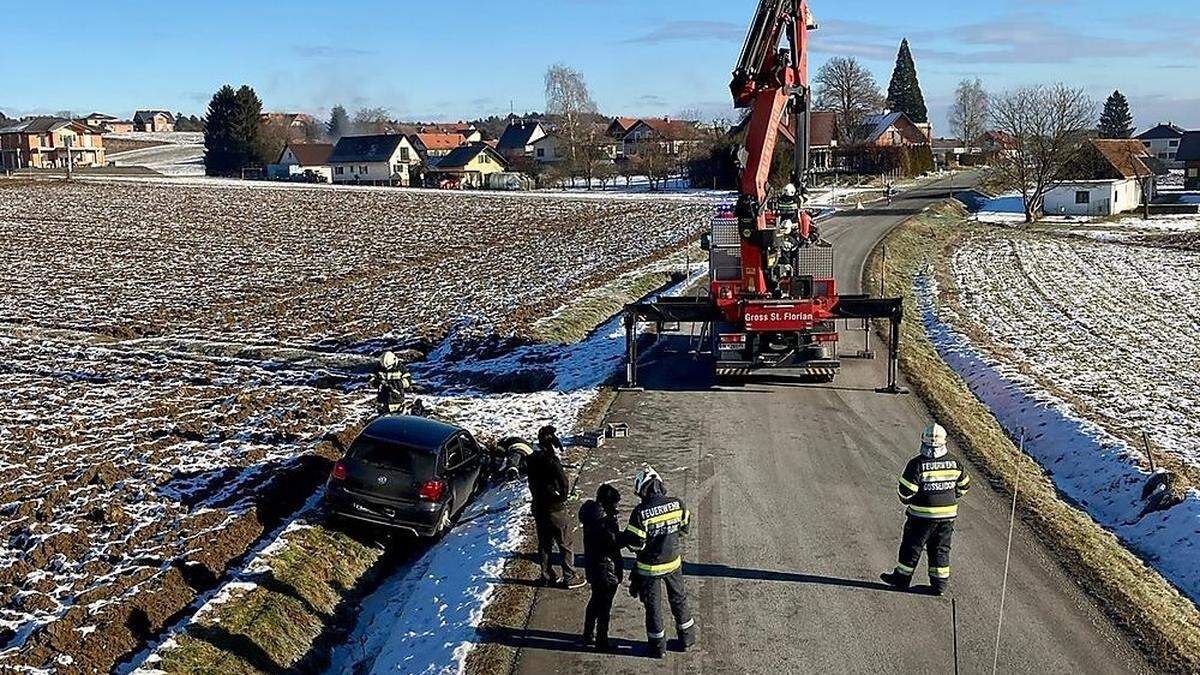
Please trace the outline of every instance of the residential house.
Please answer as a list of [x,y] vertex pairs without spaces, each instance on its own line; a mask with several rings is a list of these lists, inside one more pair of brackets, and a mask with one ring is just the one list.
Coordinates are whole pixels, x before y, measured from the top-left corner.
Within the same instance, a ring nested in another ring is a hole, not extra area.
[[636,118],[622,117],[615,117],[607,127],[605,133],[609,137],[619,141],[640,121]]
[[96,111],[79,121],[80,121],[89,126],[96,128],[103,128],[106,124],[117,121],[117,118],[113,116],[97,112]]
[[79,121],[93,128],[100,130],[101,133],[131,133],[134,129],[132,120],[119,120],[118,118],[105,114],[95,112]]
[[994,130],[983,133],[976,142],[983,159],[989,161],[1001,156],[1013,156],[1017,150],[1017,140],[1005,131]]
[[1167,172],[1160,161],[1150,156],[1142,141],[1134,139],[1094,139],[1089,141],[1072,170],[1072,178],[1051,190],[1046,195],[1043,210],[1048,215],[1109,216],[1133,210],[1142,204],[1143,199],[1152,200],[1156,189],[1156,177]]
[[480,188],[485,186],[488,176],[506,171],[506,162],[501,154],[485,143],[476,143],[454,149],[449,155],[436,159],[429,167],[430,174],[442,187],[468,188]]
[[1182,163],[1185,177],[1185,190],[1200,190],[1200,131],[1188,131],[1183,136],[1176,157],[1177,162]]
[[484,141],[482,132],[472,124],[460,121],[455,123],[439,123],[424,125],[418,130],[421,133],[458,134],[464,138],[466,143],[475,143]]
[[458,133],[441,133],[433,132],[425,133],[421,132],[409,135],[409,142],[416,150],[420,157],[429,162],[433,158],[440,158],[448,155],[458,148],[468,144],[463,135]]
[[135,113],[133,120],[134,131],[141,132],[172,132],[175,130],[173,114],[168,111],[158,110],[140,110]]
[[827,171],[833,168],[833,151],[838,147],[838,139],[837,116],[835,112],[829,111],[813,111],[810,116],[809,134],[810,150],[810,167],[817,171]]
[[1172,123],[1161,123],[1135,137],[1145,145],[1151,155],[1166,163],[1169,168],[1178,169],[1183,167],[1183,163],[1179,161],[1177,156],[1185,130]]
[[651,144],[656,144],[667,154],[672,156],[686,154],[702,142],[700,131],[694,123],[666,118],[648,118],[638,120],[622,138],[623,154],[628,157],[635,156]]
[[511,122],[501,136],[496,149],[504,158],[507,162],[511,163],[534,155],[533,143],[547,135],[547,130],[539,121],[515,119]]
[[84,123],[55,117],[36,117],[0,129],[0,166],[7,170],[30,168],[58,168],[96,166],[103,166],[106,161],[103,137],[100,131]]
[[284,148],[277,162],[267,167],[268,178],[280,180],[291,180],[299,177],[326,183],[332,182],[333,174],[329,161],[334,149],[333,144],[323,143],[309,143],[289,142]]
[[887,114],[867,116],[855,137],[865,145],[876,147],[890,147],[931,145],[931,127],[927,125],[919,125],[912,122],[904,112],[892,112]]
[[260,122],[265,125],[279,125],[287,130],[287,137],[289,141],[303,141],[307,139],[309,130],[317,128],[318,123],[312,116],[305,113],[264,112],[260,114]]
[[334,183],[342,183],[407,186],[411,184],[411,166],[419,160],[417,152],[407,137],[400,134],[379,134],[380,135],[345,136],[339,139],[328,160]]
[[966,164],[974,164],[974,158],[978,157],[981,151],[979,147],[968,144],[959,139],[953,138],[934,138],[931,144],[936,166],[940,168],[950,168]]
[[550,133],[540,138],[532,143],[534,160],[542,164],[552,164],[562,162],[569,158],[569,148],[565,139],[555,133]]

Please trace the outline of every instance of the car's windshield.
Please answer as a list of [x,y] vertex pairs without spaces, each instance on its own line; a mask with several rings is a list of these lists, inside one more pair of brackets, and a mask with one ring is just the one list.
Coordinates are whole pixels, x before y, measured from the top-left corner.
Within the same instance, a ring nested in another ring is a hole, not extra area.
[[425,450],[415,449],[405,445],[361,436],[352,445],[347,456],[352,459],[421,477],[429,477],[435,473],[436,455]]

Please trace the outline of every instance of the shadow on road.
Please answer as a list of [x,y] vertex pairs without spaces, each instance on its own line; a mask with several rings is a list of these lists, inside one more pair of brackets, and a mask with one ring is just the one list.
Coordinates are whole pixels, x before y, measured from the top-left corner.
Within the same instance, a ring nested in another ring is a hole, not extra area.
[[[717,563],[700,563],[684,562],[683,568],[685,576],[737,579],[756,581],[779,582],[818,585],[879,591],[903,593],[919,590],[915,588],[910,591],[902,591],[879,581],[841,578],[795,572],[733,567]],[[493,583],[542,587],[540,581],[500,578],[489,580]],[[515,557],[535,562],[539,559],[536,553],[519,553]],[[584,557],[577,554],[575,558],[577,569],[584,569]],[[635,562],[632,558],[624,558],[624,568],[631,571]]]
[[[535,629],[497,628],[480,629],[479,633],[482,643],[499,645],[519,649],[535,649],[564,652],[585,653],[602,653],[583,645],[578,634]],[[649,658],[644,642],[610,637],[611,650],[603,653],[610,655],[632,657]]]

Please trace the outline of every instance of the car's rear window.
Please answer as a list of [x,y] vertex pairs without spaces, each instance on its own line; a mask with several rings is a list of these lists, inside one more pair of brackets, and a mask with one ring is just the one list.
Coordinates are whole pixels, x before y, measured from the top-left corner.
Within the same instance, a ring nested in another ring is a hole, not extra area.
[[374,465],[419,476],[431,476],[435,473],[436,463],[436,456],[432,453],[400,444],[383,441],[367,437],[359,437],[352,445],[347,455],[351,459],[370,463]]

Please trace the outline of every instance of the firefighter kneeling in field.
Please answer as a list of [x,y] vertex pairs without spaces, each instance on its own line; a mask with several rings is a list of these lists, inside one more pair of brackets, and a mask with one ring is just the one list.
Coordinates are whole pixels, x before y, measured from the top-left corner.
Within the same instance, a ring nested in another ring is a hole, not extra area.
[[381,415],[401,414],[405,412],[406,394],[412,385],[411,376],[406,367],[392,351],[385,351],[381,357],[376,371],[371,379],[371,383],[378,388],[377,399],[377,411]]
[[958,460],[947,453],[947,433],[940,425],[934,424],[926,428],[922,436],[920,455],[910,460],[899,479],[898,490],[900,501],[907,506],[907,517],[900,546],[897,565],[893,572],[882,574],[881,578],[888,584],[901,589],[908,589],[923,549],[928,551],[928,568],[932,591],[936,595],[943,595],[948,587],[951,571],[950,557],[953,528],[957,513],[957,499],[968,491],[971,479]]
[[666,633],[663,623],[662,603],[664,591],[676,624],[677,634],[685,651],[696,643],[694,619],[690,614],[682,570],[681,537],[689,530],[690,514],[680,500],[667,495],[663,482],[653,468],[645,466],[635,476],[634,490],[641,501],[632,511],[622,538],[624,545],[636,553],[637,560],[631,577],[630,594],[644,602],[648,645],[651,655],[659,659],[665,655]]

